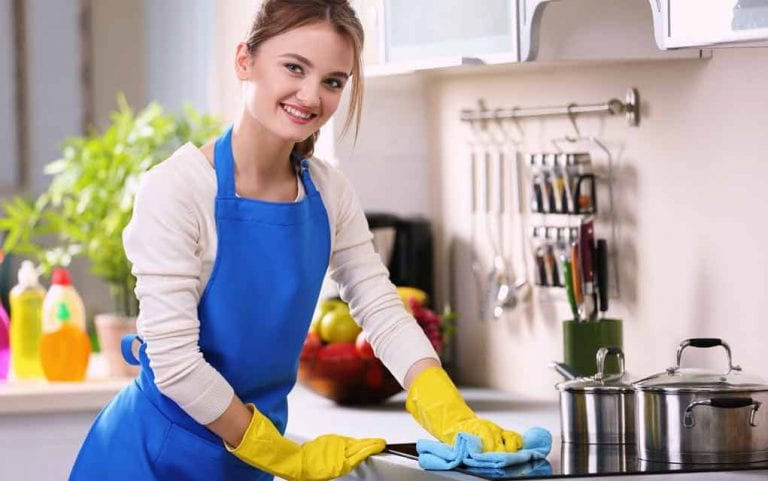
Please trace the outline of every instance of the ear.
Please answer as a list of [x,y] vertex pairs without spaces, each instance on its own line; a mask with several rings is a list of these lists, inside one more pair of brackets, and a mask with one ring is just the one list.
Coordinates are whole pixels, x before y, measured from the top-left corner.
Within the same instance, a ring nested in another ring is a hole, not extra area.
[[248,49],[247,44],[242,42],[237,45],[235,64],[235,71],[237,76],[240,81],[248,80],[251,69],[252,60],[252,56]]

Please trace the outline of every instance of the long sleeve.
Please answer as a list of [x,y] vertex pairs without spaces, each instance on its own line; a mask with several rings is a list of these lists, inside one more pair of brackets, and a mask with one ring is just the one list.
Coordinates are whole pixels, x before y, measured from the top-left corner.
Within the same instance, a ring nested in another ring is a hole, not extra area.
[[406,310],[389,277],[388,271],[373,247],[372,236],[358,199],[348,182],[342,177],[343,184],[336,214],[335,227],[335,239],[330,268],[331,278],[339,284],[341,298],[349,303],[352,315],[363,329],[376,354],[388,368],[402,385],[409,368],[418,360],[426,358],[439,359],[434,349],[415,320]]
[[[228,406],[234,394],[232,387],[222,375],[206,361],[199,347],[200,322],[197,316],[197,308],[215,262],[217,239],[214,205],[217,187],[215,173],[203,154],[191,144],[186,144],[168,159],[145,174],[135,201],[133,216],[123,235],[124,247],[137,280],[136,294],[140,303],[138,330],[147,345],[147,353],[158,389],[201,424],[207,424],[219,417]],[[426,357],[438,357],[415,321],[405,310],[371,241],[372,237],[363,212],[352,187],[338,170],[315,158],[310,165],[310,173],[320,192],[329,217],[332,238],[331,275],[342,286],[342,295],[350,304],[354,315],[365,331],[376,353],[401,383],[413,362]]]
[[140,304],[138,331],[147,346],[147,353],[158,389],[174,401],[200,424],[208,424],[224,413],[234,394],[233,388],[216,369],[206,362],[198,346],[200,323],[197,317],[197,308],[204,285],[202,273],[203,259],[199,241],[201,229],[190,192],[201,185],[191,185],[179,176],[165,171],[170,165],[161,164],[145,175],[135,200],[133,216],[123,235],[125,251],[132,264],[132,271],[137,279],[136,294]]

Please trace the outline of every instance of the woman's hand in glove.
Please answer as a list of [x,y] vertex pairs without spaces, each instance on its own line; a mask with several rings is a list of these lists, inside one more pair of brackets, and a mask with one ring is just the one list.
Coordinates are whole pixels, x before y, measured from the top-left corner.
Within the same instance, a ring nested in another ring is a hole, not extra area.
[[406,402],[406,408],[420,425],[442,442],[453,445],[456,434],[463,432],[477,436],[482,440],[484,452],[515,452],[523,446],[522,437],[517,432],[505,430],[489,420],[480,418],[469,408],[453,383],[441,367],[429,367],[418,374],[410,385]]
[[283,437],[268,418],[259,412],[254,405],[247,405],[253,412],[252,420],[240,444],[235,449],[227,445],[227,449],[244,462],[261,470],[290,481],[320,481],[340,477],[350,472],[360,463],[371,455],[381,452],[385,446],[385,439],[359,439],[330,434],[322,436],[300,445]]

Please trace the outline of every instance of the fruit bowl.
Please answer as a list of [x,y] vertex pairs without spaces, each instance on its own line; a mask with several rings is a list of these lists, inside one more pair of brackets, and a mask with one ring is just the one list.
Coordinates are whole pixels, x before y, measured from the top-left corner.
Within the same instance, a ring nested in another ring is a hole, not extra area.
[[300,359],[298,374],[299,382],[314,392],[341,405],[356,405],[375,404],[383,401],[402,390],[400,385],[379,359],[345,358],[330,358],[316,357],[312,359]]
[[[362,405],[379,403],[401,391],[402,387],[380,360],[375,356],[372,348],[350,314],[348,306],[337,298],[320,302],[314,316],[299,359],[298,382],[312,391],[341,405]],[[426,296],[411,288],[397,288],[407,307],[414,316],[437,352],[441,353],[443,340],[442,318],[424,306]]]

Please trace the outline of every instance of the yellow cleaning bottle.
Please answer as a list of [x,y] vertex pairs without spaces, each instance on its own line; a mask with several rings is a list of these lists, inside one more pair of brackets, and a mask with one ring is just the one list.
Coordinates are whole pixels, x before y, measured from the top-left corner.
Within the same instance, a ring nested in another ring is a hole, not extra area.
[[43,334],[40,344],[40,355],[42,367],[46,378],[50,381],[83,381],[86,376],[91,351],[90,342],[86,333],[78,326],[70,321],[70,313],[66,302],[62,301],[58,306],[56,317],[60,326],[57,330]]
[[43,302],[46,292],[38,280],[38,274],[33,262],[26,260],[22,262],[18,274],[18,284],[12,288],[9,294],[9,301],[11,313],[10,333],[11,353],[11,368],[16,379],[34,379],[43,377],[43,372],[41,367],[39,346],[41,337],[42,323],[41,319]]

